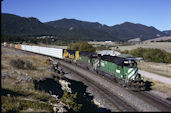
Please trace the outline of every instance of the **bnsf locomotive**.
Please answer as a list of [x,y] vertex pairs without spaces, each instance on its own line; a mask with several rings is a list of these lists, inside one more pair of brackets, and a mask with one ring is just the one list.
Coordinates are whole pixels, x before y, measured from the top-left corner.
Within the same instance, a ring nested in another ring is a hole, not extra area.
[[72,63],[74,63],[82,67],[90,70],[99,74],[104,75],[102,76],[107,76],[111,78],[117,82],[125,87],[135,90],[145,90],[146,86],[146,82],[143,81],[140,75],[139,73],[138,75],[138,69],[137,64],[135,60],[130,58],[123,58],[116,56],[105,55],[101,56],[101,55],[95,53],[83,52],[73,50],[54,48],[44,47],[28,45],[16,44],[6,44],[3,46],[8,46],[14,48],[15,48],[26,51],[37,53],[49,56],[51,56],[56,58],[63,59]]
[[135,60],[130,58],[123,58],[116,56],[105,55],[101,56],[100,54],[86,52],[82,52],[71,50],[65,50],[64,53],[64,59],[68,61],[73,62],[80,66],[84,68],[86,68],[99,74],[109,77],[113,79],[125,87],[129,88],[133,90],[145,90],[145,83],[138,72],[138,69],[137,64]]

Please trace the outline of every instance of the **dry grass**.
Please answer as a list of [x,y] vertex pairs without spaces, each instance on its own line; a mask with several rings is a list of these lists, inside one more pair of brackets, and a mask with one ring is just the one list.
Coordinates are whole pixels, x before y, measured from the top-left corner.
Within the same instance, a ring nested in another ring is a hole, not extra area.
[[141,44],[126,46],[119,46],[119,49],[122,51],[126,50],[130,50],[135,49],[139,47],[146,48],[157,48],[163,50],[164,50],[171,53],[171,45],[170,47],[171,43],[171,42],[155,42],[153,43],[149,43]]
[[138,62],[138,65],[139,69],[140,69],[150,72],[158,74],[162,76],[168,77],[171,78],[171,64],[160,63],[148,62]]
[[[1,62],[2,60],[1,67],[1,73],[8,72],[8,73],[10,76],[11,77],[1,78],[1,86],[3,89],[7,89],[24,95],[29,95],[29,97],[25,97],[30,101],[30,100],[34,100],[38,101],[36,97],[35,99],[35,95],[40,94],[38,95],[42,98],[46,97],[47,99],[47,95],[45,92],[42,92],[34,89],[34,87],[33,80],[46,78],[47,77],[52,77],[53,74],[57,75],[53,72],[48,70],[48,67],[49,69],[51,65],[46,63],[46,61],[45,63],[46,57],[38,55],[27,54],[20,51],[17,51],[10,49],[2,47]],[[35,70],[23,69],[18,69],[10,65],[10,61],[13,60],[17,60],[15,59],[20,59],[24,61],[28,61],[32,63],[32,65],[36,67],[36,69]],[[21,75],[25,76],[29,76],[33,79],[32,81],[28,82],[21,80],[20,82],[20,79]],[[17,97],[15,97],[18,104],[19,100],[23,100],[25,98],[21,96]],[[37,104],[37,108],[41,106],[39,103],[34,103]],[[11,105],[15,105],[15,103],[8,103]],[[34,113],[36,110],[40,111],[40,109],[34,109]],[[56,101],[50,97],[48,97],[49,98],[53,101]],[[9,107],[7,103],[5,107]],[[27,104],[31,104],[29,101]],[[2,103],[2,105],[5,105],[5,103]],[[3,97],[6,98],[6,97],[7,96]]]
[[[10,49],[2,48],[2,68],[1,66],[2,72],[8,70],[13,70],[19,73],[27,74],[27,75],[32,77],[34,78],[49,77],[53,74],[56,74],[50,71],[48,71],[48,67],[49,69],[51,65],[46,63],[45,64],[46,58],[46,57],[38,55],[31,56],[33,55],[30,54],[26,55],[22,55],[20,54],[24,54],[19,51],[15,52],[15,54],[13,55],[7,53],[9,52],[6,52]],[[10,65],[10,61],[13,60],[17,60],[15,59],[20,59],[24,61],[30,61],[32,63],[35,68],[36,66],[36,70],[29,70],[17,69],[11,66]],[[8,51],[11,52],[11,51],[12,50]]]
[[155,90],[161,92],[165,94],[170,98],[171,98],[171,85],[157,81],[149,79],[149,78],[144,77],[145,79],[152,82],[152,87],[151,85],[152,90]]
[[[45,64],[46,57],[38,55],[34,55],[22,53],[21,51],[16,51],[6,48],[2,48],[2,63],[1,65],[2,73],[8,71],[9,75],[12,75],[12,77],[7,79],[3,79],[1,84],[2,86],[2,88],[7,88],[14,89],[14,91],[16,87],[20,89],[21,90],[34,89],[33,84],[31,83],[26,83],[22,84],[22,83],[18,85],[16,84],[17,76],[18,78],[21,74],[25,76],[29,76],[33,78],[34,79],[41,79],[47,77],[52,77],[50,76],[55,75],[55,73],[51,71],[48,71],[48,67],[49,69],[51,65],[46,63]],[[24,61],[28,61],[32,62],[33,66],[37,67],[36,68],[36,70],[20,69],[15,68],[10,65],[10,61],[13,60],[17,60],[15,59],[20,59]],[[11,56],[11,53],[15,53],[13,54]]]

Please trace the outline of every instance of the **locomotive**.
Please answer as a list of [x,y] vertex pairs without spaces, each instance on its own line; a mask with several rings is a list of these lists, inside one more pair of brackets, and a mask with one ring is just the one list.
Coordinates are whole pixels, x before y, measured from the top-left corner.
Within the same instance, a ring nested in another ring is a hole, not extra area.
[[[141,90],[145,90],[146,86],[145,83],[140,74],[138,74],[138,70],[137,63],[134,59],[130,58],[122,58],[117,56],[103,55],[103,56],[99,54],[96,53],[82,52],[71,50],[65,50],[64,55],[64,60],[75,63],[76,64],[82,67],[97,73],[101,75],[106,76],[114,80],[120,84],[121,85],[132,90],[138,91]],[[69,55],[66,55],[67,54]]]

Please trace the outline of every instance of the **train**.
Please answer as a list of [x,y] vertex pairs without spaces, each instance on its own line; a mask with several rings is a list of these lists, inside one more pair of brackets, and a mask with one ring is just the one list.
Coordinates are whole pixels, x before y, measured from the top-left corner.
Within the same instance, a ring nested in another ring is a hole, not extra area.
[[36,46],[31,45],[15,44],[9,43],[11,44],[4,44],[4,46],[9,46],[7,47],[15,48],[21,50],[27,51],[44,55],[53,57],[64,60],[67,62],[72,63],[86,69],[96,73],[103,76],[110,78],[118,83],[123,86],[129,89],[137,91],[141,91],[146,89],[146,83],[138,72],[137,62],[133,59],[129,58],[124,58],[116,56],[104,55],[98,54],[94,52],[84,52],[76,50],[63,49],[46,47]]

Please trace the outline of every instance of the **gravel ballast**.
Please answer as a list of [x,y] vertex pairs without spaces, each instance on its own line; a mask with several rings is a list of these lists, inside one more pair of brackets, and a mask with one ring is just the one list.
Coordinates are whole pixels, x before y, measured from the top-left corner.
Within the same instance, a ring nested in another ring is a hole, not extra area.
[[141,111],[160,111],[160,110],[153,106],[149,104],[132,94],[131,94],[127,91],[119,87],[114,84],[111,83],[106,80],[105,80],[102,78],[90,72],[80,68],[74,65],[66,63],[62,61],[60,63],[65,66],[73,70],[74,70],[80,74],[81,74],[87,77],[92,80],[98,84],[99,84],[100,87],[103,87],[119,97],[124,101],[136,109],[136,110]]
[[91,95],[95,98],[93,99],[95,104],[100,107],[103,108],[105,108],[111,110],[111,112],[119,112],[117,108],[115,107],[111,107],[110,103],[107,102],[106,98],[103,98],[105,97],[98,92],[100,91],[95,89],[90,85],[89,84],[89,83],[82,78],[82,77],[77,74],[73,72],[69,72],[71,71],[65,68],[63,68],[65,73],[66,72],[68,73],[64,75],[66,77],[70,79],[83,82],[84,84],[88,86],[87,89],[86,93],[87,92],[91,94],[89,95]]

